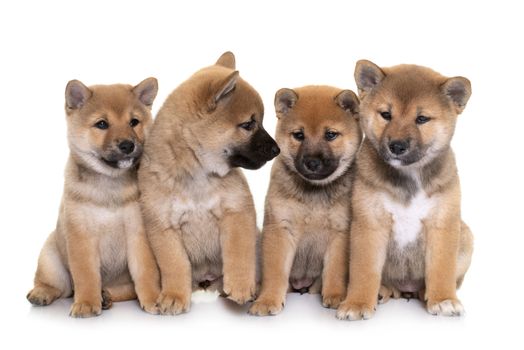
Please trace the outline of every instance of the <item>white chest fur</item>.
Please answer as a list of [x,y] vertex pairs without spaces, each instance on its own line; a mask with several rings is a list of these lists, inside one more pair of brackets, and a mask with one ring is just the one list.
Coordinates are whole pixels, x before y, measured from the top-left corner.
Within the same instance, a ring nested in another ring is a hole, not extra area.
[[435,204],[435,199],[428,197],[424,191],[419,191],[407,204],[396,201],[385,194],[383,201],[384,207],[387,212],[391,214],[393,222],[392,231],[393,236],[399,247],[402,248],[416,240],[422,229],[422,220],[426,218]]
[[185,197],[178,197],[173,200],[172,205],[172,213],[171,220],[174,225],[179,225],[185,219],[187,219],[186,215],[194,215],[196,216],[213,211],[219,206],[219,200],[218,196],[208,196],[210,197],[197,199]]
[[192,186],[183,190],[176,195],[171,205],[171,222],[176,227],[189,220],[199,219],[207,216],[211,212],[216,212],[220,206],[220,197],[216,193],[216,191],[210,183],[204,180],[200,180]]

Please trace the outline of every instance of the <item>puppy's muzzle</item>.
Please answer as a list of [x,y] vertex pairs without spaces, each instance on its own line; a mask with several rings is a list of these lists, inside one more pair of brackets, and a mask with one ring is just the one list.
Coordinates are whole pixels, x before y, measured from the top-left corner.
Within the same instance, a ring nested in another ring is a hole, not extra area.
[[249,143],[245,145],[235,148],[229,158],[229,162],[232,167],[240,167],[248,169],[257,169],[263,166],[268,161],[276,157],[281,152],[275,141],[263,128],[259,128],[253,135]]
[[304,177],[310,180],[322,180],[328,177],[337,169],[338,165],[337,160],[332,158],[318,155],[305,155],[295,160],[295,166],[299,173]]

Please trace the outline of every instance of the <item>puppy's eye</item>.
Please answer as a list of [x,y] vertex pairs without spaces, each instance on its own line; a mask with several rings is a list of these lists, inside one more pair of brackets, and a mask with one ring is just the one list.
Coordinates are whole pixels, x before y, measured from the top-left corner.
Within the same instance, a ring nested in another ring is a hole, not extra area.
[[432,118],[430,118],[422,115],[418,115],[420,116],[417,116],[416,120],[416,124],[424,124],[428,122]]
[[130,121],[129,125],[134,128],[136,126],[141,122],[138,119],[134,118]]
[[305,138],[305,136],[303,132],[301,131],[296,131],[298,132],[293,132],[292,135],[295,139],[299,141],[303,141]]
[[99,129],[104,130],[109,128],[109,124],[104,120],[100,120],[94,124],[94,128],[95,127]]
[[331,141],[337,138],[339,134],[338,132],[332,131],[327,131],[325,134],[325,138],[327,141]]
[[254,129],[256,125],[256,121],[252,119],[253,120],[251,120],[247,122],[242,123],[238,125],[239,127],[245,129],[245,130],[250,131]]
[[384,111],[386,112],[380,112],[381,117],[386,120],[389,121],[390,121],[392,117],[390,112]]

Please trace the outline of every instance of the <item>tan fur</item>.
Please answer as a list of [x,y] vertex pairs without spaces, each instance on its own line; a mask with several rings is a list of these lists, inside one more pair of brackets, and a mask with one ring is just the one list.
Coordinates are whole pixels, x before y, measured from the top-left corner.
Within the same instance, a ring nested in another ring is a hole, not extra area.
[[[325,86],[308,86],[292,90],[283,89],[278,92],[275,99],[278,121],[276,139],[282,151],[273,164],[270,183],[266,201],[262,245],[263,282],[260,295],[248,312],[255,315],[267,315],[279,313],[284,305],[286,290],[306,290],[310,293],[321,293],[323,306],[336,308],[346,295],[348,239],[350,219],[350,193],[353,176],[352,164],[363,137],[358,124],[358,99],[353,92]],[[340,160],[337,169],[324,180],[311,180],[304,177],[296,168],[296,162],[304,152],[314,155],[322,152]],[[339,133],[333,141],[326,141],[325,136],[327,130]],[[296,140],[292,134],[301,130],[305,136],[303,141]],[[343,96],[352,103],[350,107],[336,99]]]
[[[242,304],[252,299],[255,292],[255,249],[257,237],[256,218],[253,200],[245,178],[240,169],[230,166],[228,158],[236,148],[250,143],[254,131],[262,128],[263,106],[258,93],[242,79],[234,69],[235,61],[233,54],[225,52],[215,65],[200,70],[177,88],[167,99],[157,116],[145,149],[145,159],[139,171],[139,181],[142,209],[148,236],[161,271],[162,291],[158,303],[162,314],[178,314],[189,310],[191,291],[201,287],[222,292],[237,303]],[[256,120],[256,127],[252,132],[239,128],[239,124]]]
[[[71,317],[86,317],[100,315],[102,306],[102,290],[105,289],[105,307],[110,306],[110,302],[138,298],[143,309],[151,313],[158,313],[155,303],[159,293],[159,273],[144,232],[138,198],[136,167],[144,141],[152,120],[150,109],[157,90],[156,78],[148,78],[135,87],[127,85],[99,85],[88,88],[78,81],[71,81],[66,90],[66,108],[70,154],[66,169],[64,191],[56,229],[48,238],[40,254],[33,290],[28,295],[29,302],[38,305],[47,305],[60,297],[70,297],[74,292],[74,303],[71,309]],[[133,140],[136,149],[129,156],[136,156],[135,160],[124,166],[112,167],[101,159],[114,159],[118,145],[124,140]],[[93,126],[100,120],[105,120],[109,125],[108,129],[102,130]],[[129,123],[134,118],[140,121],[134,128]]]
[[[407,292],[415,295],[424,291],[428,311],[433,314],[452,315],[462,314],[463,309],[456,295],[456,290],[469,266],[473,247],[471,232],[460,218],[460,187],[453,153],[449,145],[455,126],[457,115],[463,110],[471,92],[469,82],[463,77],[447,78],[427,68],[408,65],[382,69],[368,61],[358,61],[355,73],[361,99],[361,124],[366,138],[357,159],[357,170],[352,201],[353,217],[350,237],[350,278],[347,297],[337,310],[337,317],[344,319],[367,319],[373,315],[379,294],[383,302]],[[409,140],[410,150],[406,155],[406,163],[392,158],[387,150],[392,140]],[[427,123],[416,124],[416,118],[421,115],[431,118]],[[391,112],[391,120],[387,121],[380,113]]]

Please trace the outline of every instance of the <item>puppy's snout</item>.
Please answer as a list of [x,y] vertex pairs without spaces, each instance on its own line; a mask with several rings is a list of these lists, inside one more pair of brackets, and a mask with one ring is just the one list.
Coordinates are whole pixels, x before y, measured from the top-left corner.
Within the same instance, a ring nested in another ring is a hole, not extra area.
[[256,148],[260,147],[259,149],[261,152],[261,156],[268,161],[276,157],[280,153],[280,149],[277,144],[265,130],[261,127],[254,136],[253,140],[253,144]]
[[124,140],[118,144],[118,147],[121,152],[125,154],[130,154],[134,151],[135,147],[135,145],[132,141],[128,140]]
[[410,144],[409,140],[392,140],[394,141],[390,141],[388,147],[392,154],[397,155],[401,155],[407,152],[409,148]]
[[304,160],[304,164],[305,168],[312,172],[316,172],[321,168],[322,164],[321,160],[317,158],[305,158]]

